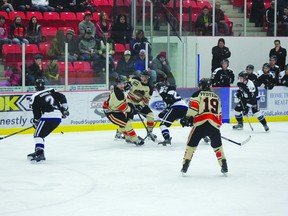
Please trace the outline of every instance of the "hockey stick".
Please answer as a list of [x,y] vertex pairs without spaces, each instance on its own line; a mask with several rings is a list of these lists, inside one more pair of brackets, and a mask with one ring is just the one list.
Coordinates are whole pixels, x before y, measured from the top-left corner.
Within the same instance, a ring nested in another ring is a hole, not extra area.
[[[171,124],[173,124],[173,122],[165,120],[161,118],[158,118],[156,119],[153,120],[157,122],[162,122],[160,121],[165,122]],[[155,118],[149,115],[145,115],[148,117]],[[140,112],[140,114],[141,114],[141,113]]]
[[29,127],[21,130],[8,135],[3,137],[0,137],[0,140],[7,138],[20,133],[30,129],[34,127],[32,126]]
[[[252,126],[249,119],[249,120],[248,113],[245,115],[247,120],[252,131],[254,131],[253,127]],[[239,100],[242,107],[243,111],[244,112],[244,110],[245,109],[241,99]],[[243,113],[244,114],[244,113]]]
[[221,138],[230,142],[238,145],[241,146],[245,144],[250,141],[251,137],[251,135],[249,135],[249,137],[245,140],[241,142],[238,142],[225,137],[221,136]]
[[[151,132],[149,132],[147,127],[144,122],[144,121],[139,112],[137,112],[138,115],[140,119],[146,130],[147,134],[143,140],[143,141],[149,136],[154,143],[156,140],[155,138],[151,136]],[[154,124],[153,128],[154,128],[156,124]]]

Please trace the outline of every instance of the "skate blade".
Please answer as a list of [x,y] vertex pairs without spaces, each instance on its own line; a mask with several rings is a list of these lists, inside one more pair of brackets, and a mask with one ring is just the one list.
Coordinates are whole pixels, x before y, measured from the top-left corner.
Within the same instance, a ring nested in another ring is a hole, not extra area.
[[44,160],[37,161],[35,160],[30,160],[30,163],[33,164],[45,164],[46,163],[46,159]]

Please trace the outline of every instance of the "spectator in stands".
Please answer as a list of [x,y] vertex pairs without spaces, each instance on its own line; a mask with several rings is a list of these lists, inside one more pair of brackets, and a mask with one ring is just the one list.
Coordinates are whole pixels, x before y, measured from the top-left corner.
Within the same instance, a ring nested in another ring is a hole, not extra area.
[[81,2],[80,5],[82,9],[82,11],[89,11],[93,13],[93,12],[97,12],[96,5],[95,7],[94,1],[90,0],[85,0]]
[[280,40],[276,39],[275,41],[274,39],[274,43],[275,47],[274,48],[270,50],[269,55],[269,57],[274,56],[278,57],[277,58],[277,65],[279,66],[280,70],[283,70],[286,64],[286,60],[287,52],[285,48],[281,47],[281,43]]
[[127,77],[132,76],[135,72],[134,64],[134,60],[135,59],[131,58],[131,54],[130,50],[126,50],[124,53],[123,57],[118,61],[117,68],[116,70],[119,75],[123,75]]
[[51,3],[49,5],[55,9],[55,12],[59,12],[57,13],[64,12],[68,12],[70,11],[68,7],[69,3],[68,0],[60,0],[62,1],[56,0],[52,0],[48,1]]
[[99,56],[96,52],[97,48],[96,40],[95,39],[92,35],[92,29],[88,28],[87,27],[84,37],[82,37],[78,45],[79,47],[79,60],[82,61],[93,61],[99,58]]
[[[267,36],[274,36],[274,13],[275,7],[274,9],[275,3],[276,2],[272,1],[270,7],[266,9],[265,16],[267,24]],[[277,21],[278,19],[278,11],[277,13]]]
[[91,35],[94,39],[96,33],[96,29],[94,24],[90,21],[92,15],[90,11],[86,11],[84,14],[84,16],[83,20],[79,23],[78,27],[80,35],[78,36],[82,37],[84,36],[87,28],[90,28],[92,32]]
[[[225,37],[226,36],[230,35],[227,23],[226,24],[224,12],[220,9],[221,7],[221,6],[220,2],[216,2],[215,5],[215,36],[220,35],[218,30],[222,28],[224,32]],[[212,10],[211,13],[213,12]]]
[[96,38],[103,38],[105,34],[106,39],[111,37],[112,30],[112,26],[111,22],[107,19],[107,15],[106,12],[101,12],[100,14],[99,21],[96,22]]
[[11,68],[8,66],[6,66],[5,73],[3,77],[0,77],[0,86],[17,86],[21,85],[21,79],[22,81],[21,73],[15,68]]
[[6,0],[2,0],[0,8],[1,11],[12,12],[14,11],[14,9],[11,3],[9,2],[11,1]]
[[[102,80],[99,82],[104,83],[105,83],[106,73],[106,50],[102,50],[102,53],[99,58],[94,61],[93,64],[93,69],[94,69],[96,73],[96,77],[98,77]],[[114,62],[111,58],[107,58],[109,59],[109,81],[111,82],[115,81],[115,78],[118,77],[117,71],[116,73],[114,70]]]
[[251,12],[250,16],[249,21],[255,23],[255,26],[258,27],[263,27],[263,17],[265,13],[265,9],[264,2],[263,0],[252,0]]
[[225,59],[221,61],[221,67],[215,69],[215,70],[212,74],[211,78],[212,86],[215,87],[230,87],[230,85],[234,83],[235,77],[233,70],[230,68],[229,67],[229,60],[227,59]]
[[59,73],[60,73],[59,67],[58,60],[56,56],[52,56],[54,57],[51,57],[49,63],[47,63],[45,70],[45,77],[47,78],[48,82],[47,84],[52,85],[61,85],[62,83],[61,78]]
[[32,0],[31,12],[32,11],[47,12],[54,12],[55,10],[55,8],[51,6],[49,1],[51,0]]
[[228,59],[231,55],[231,53],[228,47],[225,46],[225,40],[222,38],[221,37],[218,41],[218,42],[217,46],[213,47],[212,50],[212,66],[211,70],[212,72],[217,68],[221,67],[221,64],[220,64],[223,59]]
[[37,18],[34,16],[32,16],[29,21],[29,22],[27,30],[27,38],[29,42],[29,43],[33,44],[37,44],[38,45],[42,40],[42,26],[38,24]]
[[275,84],[278,83],[279,75],[280,71],[281,71],[278,65],[277,64],[277,56],[273,55],[272,55],[269,60],[269,62],[270,70],[269,70],[272,74],[275,80]]
[[148,61],[148,66],[147,70],[145,67],[146,51],[143,49],[141,49],[137,57],[134,57],[135,59],[134,67],[136,71],[135,71],[134,75],[141,77],[140,76],[141,72],[145,70],[149,71],[150,73],[150,78],[149,83],[152,88],[157,81],[157,75],[155,70],[150,69],[150,61]]
[[19,16],[15,16],[14,21],[10,28],[10,38],[12,39],[12,43],[21,45],[19,44],[23,43],[28,44],[29,42],[26,38],[27,34],[26,29],[22,22],[22,18]]
[[149,60],[151,60],[153,59],[152,52],[152,46],[151,44],[145,36],[145,34],[143,30],[138,30],[136,34],[136,37],[130,40],[132,41],[129,42],[130,48],[130,52],[131,50],[132,57],[138,57],[140,50],[144,49],[145,51],[145,45],[148,44],[148,56]]
[[168,81],[170,85],[176,86],[175,78],[174,77],[171,71],[171,68],[169,62],[167,58],[166,52],[160,52],[157,56],[157,57],[153,59],[151,65],[151,69],[156,71],[157,77],[157,82],[162,82],[167,80]]
[[133,27],[127,22],[127,16],[122,14],[118,16],[116,21],[112,27],[112,33],[111,38],[116,42],[114,43],[119,43],[124,44],[124,46],[129,43],[132,38],[133,31]]
[[279,36],[288,36],[288,7],[285,7],[282,14],[279,17],[278,28],[279,26]]
[[26,86],[34,86],[35,82],[35,80],[39,79],[43,79],[47,84],[47,80],[45,76],[44,75],[44,71],[42,67],[42,62],[43,56],[39,54],[36,54],[34,59],[34,63],[27,68],[26,73]]
[[[9,39],[8,38],[8,34],[7,27],[5,21],[6,23],[6,20],[4,16],[0,15],[0,44],[2,47],[2,44],[10,44],[13,42]],[[1,51],[2,54],[2,49],[0,49]]]
[[263,84],[265,89],[273,89],[273,87],[274,87],[276,83],[272,73],[270,71],[270,65],[267,63],[265,63],[262,68],[262,69],[259,74],[258,81],[258,87],[262,86]]
[[75,13],[81,11],[81,9],[79,9],[81,1],[82,0],[66,0],[67,4],[66,3],[66,8],[70,11]]
[[64,61],[65,59],[65,48],[64,39],[65,41],[64,35],[64,31],[62,30],[58,30],[56,33],[56,34],[55,38],[51,41],[50,46],[47,51],[47,55],[50,59],[51,58],[55,56],[57,57],[58,61]]
[[279,77],[279,85],[288,87],[288,66],[287,64],[284,68],[284,70],[280,72]]
[[78,57],[78,44],[74,36],[75,34],[74,30],[72,29],[68,29],[66,32],[65,44],[66,42],[68,45],[68,61],[71,62],[77,61]]
[[106,53],[106,45],[109,44],[109,56],[113,61],[113,56],[115,53],[115,45],[113,41],[112,40],[112,39],[106,37],[105,33],[103,36],[103,37],[98,39],[97,42],[97,52],[99,55],[99,56],[101,55],[103,50],[105,50]]
[[15,10],[20,11],[24,11],[22,12],[29,11],[30,11],[32,5],[32,1],[30,0],[13,0],[13,6]]
[[210,12],[209,14],[209,8],[206,6],[204,6],[202,10],[199,14],[197,18],[196,23],[197,32],[199,32],[199,35],[202,36],[211,36],[212,34],[212,17]]

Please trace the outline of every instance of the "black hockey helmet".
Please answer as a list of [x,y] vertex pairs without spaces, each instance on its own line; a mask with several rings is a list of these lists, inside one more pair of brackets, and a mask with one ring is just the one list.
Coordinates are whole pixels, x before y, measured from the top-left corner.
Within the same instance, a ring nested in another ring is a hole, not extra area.
[[198,87],[202,90],[210,90],[211,84],[211,80],[208,78],[201,78],[198,84]]
[[254,70],[254,65],[250,64],[246,66],[246,70],[250,70],[248,69],[253,70]]
[[169,83],[165,81],[161,81],[163,82],[157,82],[155,85],[156,88],[159,92],[161,88],[169,85]]
[[143,70],[140,74],[140,76],[145,76],[147,80],[150,78],[150,72],[146,70]]
[[45,81],[42,79],[37,79],[35,82],[35,87],[36,91],[41,91],[45,89]]
[[117,84],[122,83],[126,83],[127,81],[127,77],[123,75],[119,75],[119,76],[115,78],[115,83]]
[[264,63],[262,69],[263,71],[265,66],[266,67],[269,68],[270,71],[271,67],[269,64],[270,63]]
[[248,80],[248,73],[244,71],[241,71],[238,76],[239,77],[241,77],[245,79],[246,80]]

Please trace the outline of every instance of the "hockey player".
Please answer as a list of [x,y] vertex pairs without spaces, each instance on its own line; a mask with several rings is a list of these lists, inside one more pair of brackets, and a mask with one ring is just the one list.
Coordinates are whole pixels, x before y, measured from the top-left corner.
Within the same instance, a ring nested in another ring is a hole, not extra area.
[[34,135],[35,145],[35,152],[27,155],[27,158],[34,162],[38,162],[45,161],[46,159],[44,154],[45,140],[44,138],[50,134],[53,130],[57,128],[60,123],[62,118],[66,118],[69,114],[67,102],[66,97],[62,93],[56,92],[53,88],[45,89],[45,84],[43,79],[37,79],[35,82],[35,88],[37,92],[32,95],[30,99],[30,106],[33,112],[33,118],[30,120],[35,129]]
[[[147,121],[147,137],[152,139],[150,140],[155,141],[157,137],[156,135],[152,133],[154,126],[154,117],[153,113],[149,107],[149,101],[152,94],[153,90],[149,85],[149,80],[150,76],[148,71],[145,70],[141,72],[140,77],[135,77],[131,78],[129,83],[131,87],[129,91],[127,96],[127,100],[130,106],[136,111],[132,112],[135,114],[141,114],[146,117]],[[133,115],[129,117],[133,120]]]
[[262,69],[263,70],[259,72],[258,81],[258,87],[259,87],[263,84],[265,89],[271,90],[272,89],[273,89],[276,83],[275,82],[276,80],[274,76],[270,71],[270,65],[268,63],[264,63]]
[[286,66],[285,64],[284,70],[280,72],[279,77],[279,85],[285,86],[288,87],[288,63]]
[[250,64],[246,66],[246,70],[244,71],[246,71],[248,75],[248,79],[252,81],[253,81],[254,85],[257,85],[258,78],[257,73],[254,72],[254,66],[251,64]]
[[108,119],[114,124],[119,126],[119,130],[118,128],[115,138],[121,138],[121,135],[124,134],[126,142],[129,142],[138,145],[143,145],[144,143],[143,139],[140,137],[138,137],[132,127],[131,121],[127,116],[131,115],[131,112],[133,112],[133,108],[129,107],[127,102],[124,89],[127,82],[127,80],[126,76],[120,75],[120,76],[116,78],[116,84],[112,90],[107,100],[104,101],[103,106],[104,112]]
[[157,143],[166,146],[167,144],[171,144],[171,139],[169,129],[168,129],[175,120],[183,118],[186,114],[188,107],[184,100],[181,97],[176,91],[176,87],[174,86],[170,86],[166,81],[158,83],[157,82],[156,87],[158,92],[166,104],[166,108],[157,116],[162,119],[161,120],[160,127],[162,135],[164,139],[164,141]]
[[252,112],[257,118],[263,126],[265,130],[265,131],[269,132],[269,128],[267,125],[266,119],[265,119],[264,115],[260,113],[259,108],[257,102],[258,90],[257,88],[252,81],[248,79],[248,74],[243,71],[239,73],[239,81],[236,85],[240,88],[239,89],[236,94],[236,96],[239,100],[235,108],[235,117],[238,123],[238,124],[233,126],[233,129],[237,129],[239,130],[243,129],[243,115],[247,115],[250,109],[252,109]]
[[[187,117],[193,116],[194,118],[193,122],[194,126],[192,128],[188,138],[187,145],[183,160],[183,165],[181,171],[182,173],[186,173],[188,169],[191,160],[200,140],[206,136],[209,136],[211,140],[211,145],[216,155],[219,164],[221,168],[221,173],[227,173],[228,171],[227,162],[223,150],[220,129],[219,129],[222,124],[222,111],[220,97],[211,90],[211,83],[210,79],[202,78],[199,83],[199,90],[194,93],[193,94],[190,99],[189,106],[187,113]],[[188,124],[189,127],[189,121]]]
[[235,78],[233,70],[230,68],[229,67],[229,60],[227,59],[225,59],[221,61],[221,67],[215,69],[215,70],[212,74],[211,80],[212,82],[213,87],[230,87],[230,84],[233,84]]

